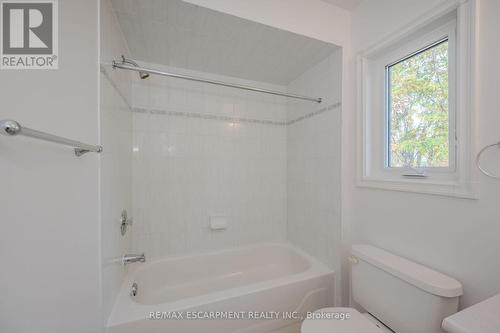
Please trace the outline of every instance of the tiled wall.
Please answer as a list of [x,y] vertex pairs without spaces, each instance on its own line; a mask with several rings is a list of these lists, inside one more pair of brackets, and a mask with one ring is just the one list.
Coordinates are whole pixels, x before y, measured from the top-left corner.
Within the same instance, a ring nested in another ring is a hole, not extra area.
[[127,54],[127,47],[111,8],[108,0],[101,0],[101,63],[100,86],[100,120],[101,140],[104,150],[100,155],[101,167],[101,250],[103,305],[103,320],[106,321],[112,308],[116,296],[122,283],[125,268],[116,259],[126,253],[130,244],[130,235],[121,237],[119,220],[122,209],[132,210],[131,198],[132,188],[131,183],[132,155],[131,151],[132,143],[132,114],[128,104],[131,99],[130,89],[131,85],[130,74],[124,71],[115,71],[110,68],[111,60],[121,54]]
[[337,271],[340,272],[341,226],[341,217],[340,213],[341,195],[340,179],[341,155],[341,51],[337,51],[329,57],[306,72],[289,85],[288,91],[322,97],[323,101],[320,106],[300,101],[288,100],[288,114],[291,120],[306,115],[311,115],[300,121],[290,123],[287,129],[287,236],[289,240]]
[[[186,72],[192,75],[298,93],[323,98],[323,102],[319,104],[175,79],[156,77],[141,81],[135,74],[133,86],[134,125],[133,164],[133,213],[136,223],[133,228],[132,247],[135,252],[145,251],[150,257],[154,257],[234,246],[255,242],[288,239],[333,268],[339,269],[340,229],[340,166],[341,52],[336,52],[292,82],[288,87],[272,86],[257,82],[250,82],[203,73]],[[230,224],[227,230],[215,231],[209,229],[210,215],[226,215]],[[174,72],[187,73],[178,69],[162,68]],[[162,66],[143,64],[157,69]]]
[[[149,257],[154,257],[206,250],[264,241],[283,240],[286,236],[286,103],[284,98],[181,80],[161,77],[152,77],[146,80],[135,80],[133,87],[134,120],[133,173],[133,214],[136,222],[133,228],[133,252],[145,251]],[[212,231],[208,228],[210,215],[226,215],[230,226],[226,230]],[[188,72],[193,75],[281,90],[286,88],[201,73]],[[172,69],[179,73],[181,69]]]

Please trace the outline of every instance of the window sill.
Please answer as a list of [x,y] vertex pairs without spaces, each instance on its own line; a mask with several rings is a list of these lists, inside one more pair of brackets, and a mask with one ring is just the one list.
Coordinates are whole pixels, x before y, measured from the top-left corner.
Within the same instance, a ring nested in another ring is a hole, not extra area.
[[479,199],[475,183],[471,182],[467,183],[438,181],[434,181],[427,179],[386,179],[370,177],[363,177],[356,182],[358,187],[397,191],[425,194],[476,200]]

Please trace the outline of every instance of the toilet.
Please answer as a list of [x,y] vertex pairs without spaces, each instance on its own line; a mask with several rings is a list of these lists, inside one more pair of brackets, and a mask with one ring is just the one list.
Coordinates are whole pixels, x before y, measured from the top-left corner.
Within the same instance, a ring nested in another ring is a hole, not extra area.
[[362,313],[353,308],[338,307],[324,308],[316,311],[308,316],[303,322],[301,328],[301,333],[387,333],[391,332],[404,333],[443,333],[441,327],[443,319],[457,312],[459,299],[463,292],[461,283],[450,277],[429,268],[370,245],[353,245],[350,259],[351,265],[351,277],[352,299],[367,312]]

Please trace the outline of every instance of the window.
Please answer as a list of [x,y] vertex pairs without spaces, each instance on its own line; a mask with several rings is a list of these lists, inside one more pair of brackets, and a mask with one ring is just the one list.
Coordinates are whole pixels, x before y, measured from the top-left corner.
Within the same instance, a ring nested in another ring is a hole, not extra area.
[[358,181],[359,186],[471,198],[475,198],[474,187],[470,177],[472,164],[470,156],[472,135],[472,104],[474,13],[474,1],[455,1],[434,10],[432,20],[424,17],[387,39],[374,43],[374,47],[365,50],[358,55],[359,136]]
[[386,67],[387,87],[386,87],[388,115],[387,148],[387,166],[393,168],[450,168],[450,145],[449,130],[450,126],[449,107],[449,43],[447,39],[435,43],[420,51]]

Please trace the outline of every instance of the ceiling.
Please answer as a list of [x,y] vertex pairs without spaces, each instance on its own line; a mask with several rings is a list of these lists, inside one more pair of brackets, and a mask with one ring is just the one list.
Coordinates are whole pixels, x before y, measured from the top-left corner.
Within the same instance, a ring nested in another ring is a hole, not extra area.
[[286,85],[301,74],[337,49],[334,45],[215,11],[178,0],[151,0],[147,1],[125,0],[111,0],[133,58],[140,61],[177,67],[281,85]]
[[362,0],[322,0],[328,3],[332,4],[347,10],[352,10],[362,2]]

